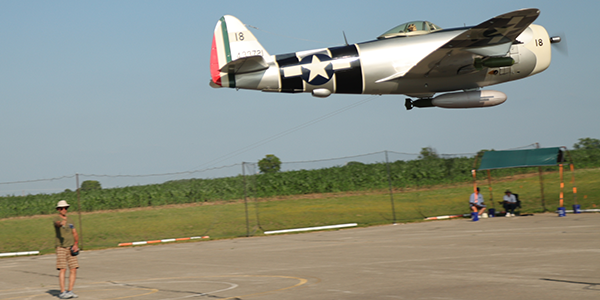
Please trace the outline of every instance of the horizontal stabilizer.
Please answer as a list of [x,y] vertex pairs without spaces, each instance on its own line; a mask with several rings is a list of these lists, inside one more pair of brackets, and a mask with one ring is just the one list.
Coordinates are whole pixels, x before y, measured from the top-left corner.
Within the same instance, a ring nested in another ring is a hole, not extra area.
[[211,79],[209,83],[209,86],[213,88],[222,88],[222,86],[217,84]]
[[253,72],[260,71],[267,69],[268,65],[262,56],[249,56],[232,61],[223,66],[219,71],[231,74],[241,74]]

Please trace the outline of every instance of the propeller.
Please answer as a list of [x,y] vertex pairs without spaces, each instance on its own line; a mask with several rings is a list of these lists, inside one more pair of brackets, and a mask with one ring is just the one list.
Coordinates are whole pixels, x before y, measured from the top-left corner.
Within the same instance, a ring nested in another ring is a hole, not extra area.
[[556,49],[556,50],[564,55],[568,56],[568,50],[566,34],[564,33],[560,33],[562,34],[555,36],[550,37],[550,41]]

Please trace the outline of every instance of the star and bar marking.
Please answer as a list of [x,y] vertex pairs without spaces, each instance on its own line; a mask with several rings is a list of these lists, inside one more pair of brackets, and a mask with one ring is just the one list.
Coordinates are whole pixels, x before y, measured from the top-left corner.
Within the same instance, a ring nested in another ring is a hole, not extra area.
[[358,58],[338,59],[333,60],[330,56],[322,54],[313,54],[305,57],[296,65],[282,68],[283,72],[283,76],[287,78],[300,76],[303,80],[312,85],[322,85],[328,82],[332,78],[335,71],[350,68],[352,63],[350,62]]

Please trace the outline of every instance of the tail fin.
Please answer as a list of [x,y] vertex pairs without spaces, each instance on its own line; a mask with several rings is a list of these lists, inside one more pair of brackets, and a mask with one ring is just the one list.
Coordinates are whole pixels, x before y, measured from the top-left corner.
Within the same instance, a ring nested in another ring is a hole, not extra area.
[[214,32],[211,51],[210,66],[212,85],[227,87],[235,87],[235,74],[237,73],[258,71],[267,68],[272,59],[271,57],[254,36],[239,19],[230,15],[224,15],[217,23]]

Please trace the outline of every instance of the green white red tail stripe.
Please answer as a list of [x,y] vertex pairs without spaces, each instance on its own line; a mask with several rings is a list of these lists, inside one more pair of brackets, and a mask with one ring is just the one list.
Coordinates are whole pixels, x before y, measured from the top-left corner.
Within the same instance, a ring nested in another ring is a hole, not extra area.
[[233,82],[233,86],[230,85],[231,83],[226,73],[221,72],[220,69],[225,65],[231,61],[231,54],[227,26],[225,19],[225,17],[222,17],[217,24],[214,31],[211,52],[211,57],[210,68],[212,81],[216,84],[220,86],[235,87],[235,82]]

